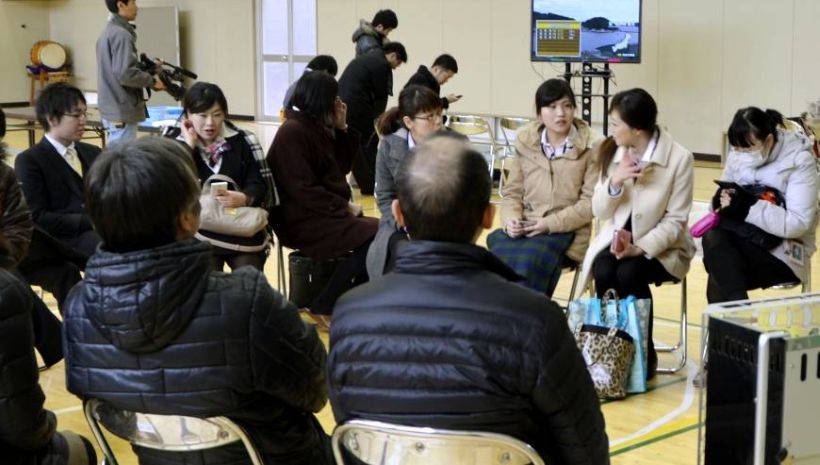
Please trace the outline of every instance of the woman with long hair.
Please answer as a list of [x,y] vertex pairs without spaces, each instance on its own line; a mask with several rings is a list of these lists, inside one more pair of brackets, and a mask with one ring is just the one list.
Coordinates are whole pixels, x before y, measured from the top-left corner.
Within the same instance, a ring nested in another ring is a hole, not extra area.
[[[614,289],[622,297],[651,298],[650,284],[684,279],[695,252],[695,246],[687,226],[693,193],[693,154],[674,140],[668,132],[657,125],[657,106],[651,95],[643,89],[637,88],[615,94],[609,109],[610,135],[599,148],[600,176],[592,197],[592,213],[603,222],[584,259],[580,289],[585,289],[590,272],[594,278],[596,295],[601,298],[608,289]],[[648,330],[647,379],[653,378],[657,367],[657,356],[652,339],[653,313],[650,308]]]

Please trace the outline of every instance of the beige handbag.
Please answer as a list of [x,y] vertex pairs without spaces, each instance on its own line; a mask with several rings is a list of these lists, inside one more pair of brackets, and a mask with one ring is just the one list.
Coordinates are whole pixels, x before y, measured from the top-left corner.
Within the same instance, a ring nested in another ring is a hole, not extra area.
[[211,183],[218,181],[227,181],[234,190],[239,190],[234,180],[227,176],[219,174],[214,174],[205,181],[200,198],[201,211],[200,216],[200,230],[231,236],[242,237],[252,237],[268,225],[268,213],[265,209],[249,206],[232,208],[222,207],[212,194],[210,187]]

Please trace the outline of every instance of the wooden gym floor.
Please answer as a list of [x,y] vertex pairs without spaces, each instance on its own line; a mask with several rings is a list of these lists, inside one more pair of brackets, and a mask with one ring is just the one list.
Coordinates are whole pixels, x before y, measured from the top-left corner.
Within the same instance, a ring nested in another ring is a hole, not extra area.
[[[603,402],[602,407],[606,420],[613,465],[628,464],[632,465],[647,464],[690,465],[697,463],[698,412],[699,392],[692,385],[691,381],[698,369],[701,333],[701,315],[706,306],[705,291],[707,277],[700,258],[696,256],[688,276],[688,360],[686,366],[676,374],[670,375],[659,374],[646,394],[630,396],[623,401]],[[59,430],[74,430],[91,438],[78,399],[66,391],[63,362],[41,373],[40,382],[47,396],[46,407],[57,413]],[[653,288],[655,300],[655,338],[664,343],[678,342],[680,293],[681,285],[670,285]],[[712,163],[695,163],[695,199],[702,201],[710,199],[714,189],[712,181],[720,176],[720,166]],[[276,129],[275,125],[249,123],[241,125],[255,131],[266,149],[272,139]],[[112,440],[121,465],[133,465],[138,462],[124,442]],[[27,147],[25,131],[7,133],[6,141],[14,154]],[[318,416],[326,431],[331,434],[335,424],[330,406],[326,405]],[[265,271],[269,281],[274,287],[277,280],[277,257],[273,252],[266,264]],[[565,273],[555,293],[556,300],[568,295],[572,279],[571,273]],[[790,295],[799,292],[799,288],[783,291],[756,291],[751,293],[752,298]],[[379,216],[373,197],[355,199],[362,204],[366,215]],[[677,356],[660,355],[660,366],[667,366],[677,362]],[[818,273],[814,273],[812,289],[820,289]],[[46,302],[56,312],[56,302],[46,294]],[[813,269],[819,269],[816,253],[812,260]],[[484,245],[486,233],[479,240],[479,245]],[[327,333],[321,333],[323,341],[327,344]],[[13,165],[13,155],[6,161]]]

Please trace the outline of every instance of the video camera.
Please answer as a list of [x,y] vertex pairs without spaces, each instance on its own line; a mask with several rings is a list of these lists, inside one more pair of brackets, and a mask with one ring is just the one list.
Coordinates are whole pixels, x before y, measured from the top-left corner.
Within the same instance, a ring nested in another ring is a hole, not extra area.
[[160,59],[151,60],[145,53],[141,53],[138,68],[158,77],[165,87],[165,91],[177,101],[181,100],[185,93],[186,89],[183,84],[185,78],[197,79],[198,75],[188,70],[166,62]]

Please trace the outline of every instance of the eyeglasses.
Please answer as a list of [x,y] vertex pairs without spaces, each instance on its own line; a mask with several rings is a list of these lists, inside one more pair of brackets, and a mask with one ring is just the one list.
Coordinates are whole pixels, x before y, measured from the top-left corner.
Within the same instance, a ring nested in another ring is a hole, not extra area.
[[433,121],[440,120],[442,119],[442,115],[441,113],[437,113],[435,114],[424,116],[418,116],[420,115],[413,116],[413,119],[417,119],[427,121]]
[[87,110],[83,110],[85,111],[81,111],[73,113],[64,113],[64,116],[81,119],[82,118],[86,118],[87,120],[88,114]]

